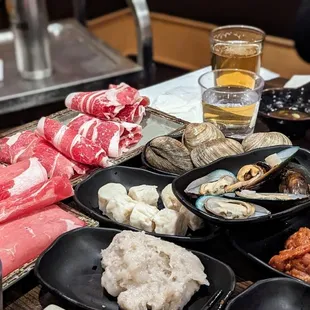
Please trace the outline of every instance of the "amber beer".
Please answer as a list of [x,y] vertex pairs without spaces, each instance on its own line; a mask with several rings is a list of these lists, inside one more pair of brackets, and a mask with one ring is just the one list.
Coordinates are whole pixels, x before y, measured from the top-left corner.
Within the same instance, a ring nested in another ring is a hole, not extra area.
[[226,26],[217,28],[211,32],[211,61],[213,70],[220,69],[238,69],[251,71],[257,73],[259,73],[261,65],[261,60],[263,44],[265,33],[260,29],[248,26]]
[[261,65],[261,47],[256,44],[222,43],[215,44],[211,53],[212,57],[212,66],[213,70],[218,69],[241,69],[259,73]]

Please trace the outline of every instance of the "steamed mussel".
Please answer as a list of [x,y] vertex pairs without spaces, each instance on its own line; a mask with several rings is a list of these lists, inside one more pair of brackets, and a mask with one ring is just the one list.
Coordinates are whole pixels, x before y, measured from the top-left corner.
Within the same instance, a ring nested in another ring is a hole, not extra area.
[[222,217],[226,219],[245,219],[251,217],[255,217],[264,216],[269,214],[271,212],[262,207],[251,203],[214,196],[203,196],[196,200],[196,208],[203,212],[209,212],[215,215]]
[[[242,166],[235,174],[231,171],[220,169],[214,171],[190,183],[185,190],[185,194],[195,197],[202,196],[196,200],[196,207],[201,211],[214,214],[227,219],[245,219],[251,217],[262,216],[270,214],[270,211],[261,206],[264,205],[272,210],[277,204],[274,202],[280,202],[279,206],[286,207],[291,207],[295,203],[302,200],[309,199],[309,193],[308,180],[299,172],[292,169],[295,164],[290,162],[299,149],[298,147],[291,147],[277,153],[269,155],[262,161]],[[280,175],[282,182],[281,184],[282,192],[278,193],[259,192],[255,190],[262,189],[265,183],[274,180],[269,187],[277,184]],[[292,192],[297,187],[299,191]],[[303,192],[299,189],[303,188]]]
[[290,194],[294,194],[309,195],[310,193],[309,189],[309,185],[306,178],[301,172],[294,170],[296,169],[291,169],[287,168],[282,174],[281,177],[281,182],[279,186],[279,189],[280,193]]
[[230,171],[222,169],[216,170],[205,176],[190,183],[185,190],[185,193],[192,195],[221,195],[225,193],[228,193],[243,189],[253,189],[258,188],[267,181],[275,178],[288,163],[289,161],[298,150],[298,147],[293,147],[267,157],[269,164],[265,162],[258,162],[254,164],[245,165],[240,168],[236,176]]

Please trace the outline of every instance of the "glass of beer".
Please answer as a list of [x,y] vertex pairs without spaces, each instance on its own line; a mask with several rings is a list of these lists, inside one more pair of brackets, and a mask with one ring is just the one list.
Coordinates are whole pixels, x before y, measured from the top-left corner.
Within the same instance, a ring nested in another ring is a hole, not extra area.
[[210,39],[211,43],[211,55],[212,68],[213,70],[220,69],[239,69],[248,70],[259,74],[260,70],[263,45],[265,34],[261,29],[249,26],[239,25],[231,25],[217,28],[212,31]]
[[248,135],[253,133],[256,122],[262,92],[264,85],[264,81],[260,76],[253,72],[245,70],[233,69],[222,69],[204,73],[199,79],[199,84],[201,89],[203,114],[203,120],[208,121],[213,123],[222,130],[226,137],[231,137],[237,139],[243,139]]

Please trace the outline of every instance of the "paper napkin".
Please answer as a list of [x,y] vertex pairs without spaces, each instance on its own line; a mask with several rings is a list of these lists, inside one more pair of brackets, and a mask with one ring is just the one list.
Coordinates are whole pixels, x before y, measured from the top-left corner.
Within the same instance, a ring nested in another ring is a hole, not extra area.
[[[195,71],[159,84],[140,90],[140,94],[150,98],[151,106],[152,107],[174,116],[190,122],[202,122],[201,90],[198,84],[198,80],[201,75],[212,70],[210,66],[205,68]],[[265,80],[269,80],[278,77],[279,75],[261,67],[261,75]]]
[[297,88],[302,86],[310,82],[310,75],[295,75],[283,86],[286,88]]

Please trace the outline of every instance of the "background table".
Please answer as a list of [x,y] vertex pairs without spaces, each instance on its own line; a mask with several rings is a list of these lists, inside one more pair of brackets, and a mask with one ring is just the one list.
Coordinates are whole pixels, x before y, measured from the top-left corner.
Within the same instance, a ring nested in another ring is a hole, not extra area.
[[[272,276],[268,271],[249,260],[232,247],[226,235],[224,229],[219,236],[212,240],[192,247],[194,249],[208,254],[215,257],[228,264],[234,271],[237,277],[237,282],[235,290],[232,297],[237,295],[251,285],[255,281]],[[4,292],[4,310],[40,310],[48,305],[52,303],[57,304],[68,310],[74,310],[79,309],[69,305],[65,302],[57,298],[39,286],[33,274],[31,274]],[[305,137],[297,140],[293,140],[294,144],[310,149],[310,135],[308,132]],[[282,78],[278,78],[271,81],[267,82],[266,87],[282,87],[287,80]],[[259,118],[256,127],[256,131],[269,131],[268,127]]]

